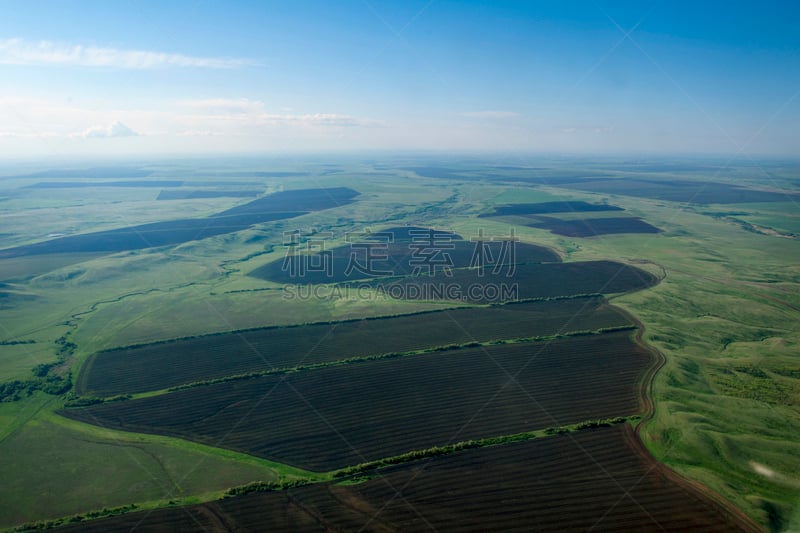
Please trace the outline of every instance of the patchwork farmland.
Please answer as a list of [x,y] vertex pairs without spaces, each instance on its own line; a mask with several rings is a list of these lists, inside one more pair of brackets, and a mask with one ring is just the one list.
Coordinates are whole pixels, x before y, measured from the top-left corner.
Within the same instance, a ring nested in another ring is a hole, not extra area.
[[[135,513],[81,524],[83,528],[125,529],[135,520],[173,529],[211,528],[379,528],[418,529],[421,524],[448,525],[511,529],[520,523],[564,530],[607,529],[749,527],[659,468],[636,445],[631,422],[648,409],[643,392],[660,359],[640,343],[636,319],[608,303],[604,296],[642,290],[658,283],[658,277],[633,266],[612,261],[563,261],[551,248],[519,242],[508,256],[508,241],[475,242],[455,233],[409,225],[364,235],[358,246],[342,246],[316,255],[290,254],[289,260],[332,261],[333,270],[292,276],[285,260],[272,261],[249,274],[273,283],[330,284],[385,293],[392,298],[442,301],[462,307],[372,318],[247,329],[116,348],[92,354],[82,366],[74,389],[80,395],[57,413],[68,419],[108,429],[181,439],[307,471],[310,478],[296,484],[257,484],[230,492],[234,497],[182,509],[180,514],[166,508],[146,515]],[[618,211],[613,205],[557,202],[511,206],[513,216],[577,227],[593,219],[563,219],[539,215],[576,207],[587,212]],[[418,273],[416,239],[426,231],[429,247],[444,244],[451,268]],[[206,219],[232,221],[287,213],[271,210],[272,195]],[[386,254],[375,266],[386,276],[345,268],[355,251]],[[331,202],[321,193],[294,205],[299,209],[322,209]],[[504,285],[515,287],[509,294],[472,293],[470,288]],[[596,219],[611,226],[641,219],[612,217]],[[491,258],[483,270],[475,266],[476,249]],[[491,510],[501,507],[507,515],[498,516]],[[392,484],[402,487],[399,500]],[[451,288],[437,296],[438,286]]]
[[311,470],[324,471],[436,445],[444,445],[463,440],[507,434],[633,414],[641,409],[638,384],[653,361],[651,354],[630,339],[630,332],[624,331],[561,339],[467,348],[325,368],[310,371],[213,384],[140,399],[63,410],[65,416],[110,428],[171,435],[248,453]]
[[93,354],[85,364],[77,384],[78,393],[93,396],[110,396],[164,389],[182,384],[240,374],[277,370],[355,358],[428,349],[439,346],[564,334],[578,330],[595,330],[632,325],[631,319],[599,297],[581,297],[557,300],[524,302],[488,307],[463,308],[409,315],[286,327],[261,328],[115,349]]

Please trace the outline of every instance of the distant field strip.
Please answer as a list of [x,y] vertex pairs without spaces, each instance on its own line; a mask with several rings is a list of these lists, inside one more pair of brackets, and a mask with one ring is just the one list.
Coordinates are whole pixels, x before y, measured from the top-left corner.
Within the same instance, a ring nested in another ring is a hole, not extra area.
[[479,218],[483,218],[514,215],[542,214],[572,212],[590,212],[613,211],[623,211],[623,209],[617,206],[606,204],[592,204],[581,201],[551,201],[549,202],[512,204],[499,206],[495,207],[493,212],[479,215]]
[[[430,178],[462,181],[487,181],[499,183],[526,183],[551,186],[605,194],[613,194],[692,204],[725,204],[771,202],[782,202],[788,199],[800,200],[800,195],[795,192],[787,192],[753,189],[721,182],[667,178],[656,178],[651,175],[618,177],[603,171],[563,171],[556,169],[544,169],[526,173],[482,172],[436,167],[405,167],[404,170],[410,170],[421,176]],[[647,171],[668,171],[670,167],[663,167],[667,170],[644,167],[640,168],[634,170]]]
[[296,217],[312,211],[334,208],[351,203],[359,193],[349,188],[340,187],[325,189],[303,189],[278,192],[205,218],[174,220],[64,237],[18,247],[0,250],[0,259],[30,255],[87,252],[115,252],[176,244],[242,230],[254,225],[270,221]]
[[188,190],[179,189],[175,190],[161,190],[156,200],[173,200],[217,198],[228,197],[236,197],[241,198],[258,196],[261,192],[257,190]]
[[[627,216],[600,217],[587,215],[593,212],[612,212],[624,210],[616,206],[605,204],[591,204],[579,201],[553,201],[538,203],[512,204],[495,207],[493,212],[479,215],[484,218],[497,218],[512,225],[519,224],[526,226],[546,229],[556,234],[573,237],[591,237],[599,235],[625,233],[658,233],[660,230],[637,217]],[[564,214],[577,214],[588,213],[583,217],[566,220],[551,216],[542,216],[546,214]]]
[[515,303],[501,306],[457,309],[391,317],[299,326],[266,328],[191,338],[104,351],[93,355],[84,366],[77,383],[78,393],[96,396],[109,396],[163,389],[186,383],[251,372],[256,372],[379,354],[404,352],[448,345],[560,334],[578,330],[591,330],[628,325],[632,322],[616,308],[605,304],[600,296],[569,299]]
[[790,198],[797,201],[800,197],[797,193],[751,189],[718,182],[660,179],[662,180],[625,178],[605,180],[601,179],[559,184],[556,186],[606,194],[615,194],[693,204],[728,204],[770,202],[783,202]]
[[68,181],[40,182],[24,187],[31,189],[52,189],[81,188],[110,187],[137,188],[179,187],[183,185],[183,181],[171,180],[129,180],[127,181]]
[[457,349],[429,354],[326,368],[281,376],[269,376],[187,389],[158,396],[60,411],[64,416],[114,429],[171,435],[240,451],[313,470],[325,471],[414,450],[474,438],[513,433],[637,413],[641,408],[638,385],[653,356],[631,340],[629,331],[547,341]]
[[662,231],[637,217],[621,217],[589,218],[570,220],[562,220],[554,217],[536,216],[531,216],[528,226],[546,229],[556,234],[572,237],[590,237],[609,234],[632,233],[658,233]]

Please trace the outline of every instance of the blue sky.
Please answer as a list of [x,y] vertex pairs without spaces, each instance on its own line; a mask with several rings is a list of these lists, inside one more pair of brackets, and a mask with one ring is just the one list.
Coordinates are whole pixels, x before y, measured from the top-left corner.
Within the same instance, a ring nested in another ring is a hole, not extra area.
[[688,153],[800,155],[800,93],[800,7],[795,2],[575,1],[313,0],[236,2],[76,1],[47,2],[6,0],[0,11],[0,157],[137,154],[268,153],[367,150],[443,150],[590,153]]

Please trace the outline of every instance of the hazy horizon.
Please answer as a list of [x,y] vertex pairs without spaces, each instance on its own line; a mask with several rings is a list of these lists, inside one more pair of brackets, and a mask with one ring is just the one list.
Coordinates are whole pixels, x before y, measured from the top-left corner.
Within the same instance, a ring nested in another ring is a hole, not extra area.
[[548,154],[681,157],[800,156],[800,141],[794,133],[800,114],[800,36],[793,27],[800,8],[787,3],[590,2],[458,2],[435,0],[400,2],[365,0],[330,3],[313,0],[291,3],[176,3],[138,2],[134,4],[7,2],[0,23],[0,113],[0,158],[181,157],[198,155],[345,154],[362,152]]

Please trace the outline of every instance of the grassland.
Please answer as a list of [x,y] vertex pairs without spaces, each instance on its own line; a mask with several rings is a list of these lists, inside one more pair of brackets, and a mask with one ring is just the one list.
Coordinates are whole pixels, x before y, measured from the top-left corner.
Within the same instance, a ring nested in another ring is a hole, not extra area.
[[[420,165],[347,161],[334,168],[326,164],[289,165],[262,175],[264,169],[236,170],[208,163],[205,176],[198,176],[196,166],[177,164],[159,169],[160,174],[198,188],[219,186],[219,179],[247,178],[246,186],[271,191],[290,184],[291,188],[350,187],[362,193],[354,204],[172,247],[100,256],[52,255],[42,262],[23,263],[31,257],[0,260],[0,279],[15,296],[0,304],[0,341],[36,340],[22,355],[19,345],[0,345],[0,374],[10,377],[24,375],[27,363],[54,362],[59,346],[53,342],[64,337],[77,346],[67,362],[76,376],[81,363],[94,352],[119,346],[242,329],[434,310],[454,303],[372,298],[365,301],[331,297],[306,300],[282,298],[281,284],[247,276],[248,272],[283,258],[283,232],[297,230],[309,237],[329,231],[335,235],[331,246],[343,245],[344,232],[408,225],[454,229],[468,240],[480,234],[508,236],[509,223],[477,216],[499,206],[522,202],[610,203],[660,229],[663,233],[606,235],[590,239],[552,234],[545,229],[514,225],[523,243],[546,246],[562,256],[567,269],[577,262],[606,261],[636,266],[663,280],[655,286],[612,299],[645,323],[645,339],[667,357],[654,385],[655,417],[640,430],[644,441],[655,456],[687,478],[700,481],[772,530],[798,529],[800,493],[795,474],[800,468],[797,364],[800,249],[790,234],[797,206],[772,183],[766,184],[746,170],[704,165],[622,165],[616,171],[606,162],[485,168],[464,164],[429,164],[450,173],[430,178],[396,168]],[[115,475],[108,470],[83,468],[81,497],[58,503],[58,515],[122,504],[165,505],[170,479],[187,473],[200,453],[228,453],[172,438],[105,430],[53,415],[63,400],[39,394],[0,407],[0,455],[36,469],[26,449],[69,465],[89,465],[98,452],[121,468]],[[241,201],[227,197],[158,201],[152,188],[101,188],[88,201],[84,190],[21,189],[27,184],[52,178],[17,175],[2,183],[14,190],[0,206],[4,223],[0,246],[23,246],[64,231],[85,233],[190,216],[203,217],[235,207]],[[135,472],[126,447],[96,444],[99,430],[109,440],[153,443],[156,456],[172,458],[173,470],[152,468],[150,481],[142,481],[143,471]],[[674,198],[688,203],[671,203],[663,185],[645,186],[640,195],[622,187],[588,191],[589,176],[623,177],[638,174],[638,181],[693,182],[691,187],[678,187]],[[234,516],[252,516],[267,496],[285,502],[294,524],[310,524],[307,512],[283,493],[210,504],[215,511],[230,505]],[[237,483],[272,479],[268,471],[287,477],[286,467],[231,453],[224,467],[240,473]],[[47,471],[63,473],[57,466],[41,465],[42,477],[14,474],[13,502],[36,501],[52,481],[43,477]],[[218,496],[225,481],[210,475],[182,486],[181,503]],[[20,504],[25,516],[8,514],[2,526],[54,515],[48,508]],[[634,508],[623,506],[612,529],[641,526]],[[446,509],[478,508],[474,499],[442,506],[433,516],[451,516]],[[719,193],[725,202],[760,199],[762,203],[699,204]],[[652,513],[685,505],[654,499]],[[124,495],[110,484],[118,477],[133,481]],[[202,523],[217,524],[208,510],[190,512]],[[698,512],[673,527],[689,526],[698,514],[715,515],[691,505]],[[510,498],[533,494],[529,479]],[[71,443],[68,449],[47,448],[55,437]],[[336,370],[332,368],[296,373],[292,379]],[[60,491],[69,491],[69,475],[58,478]],[[168,519],[180,524],[187,514],[182,509]],[[740,189],[748,185],[761,189],[755,196]],[[329,491],[316,485],[291,491]],[[108,409],[147,400],[97,406]],[[726,187],[708,187],[710,176]],[[392,468],[414,473],[417,465]],[[548,281],[532,275],[525,284]],[[311,474],[294,471],[298,478],[314,479]],[[423,360],[428,354],[393,361]],[[473,476],[476,462],[464,466]],[[704,523],[717,530],[723,522]],[[535,498],[526,509],[538,507]]]
[[[238,454],[164,438],[129,434],[88,427],[54,415],[49,411],[58,400],[38,392],[29,402],[1,405],[0,418],[6,431],[0,435],[4,481],[0,487],[0,527],[140,502],[191,502],[220,496],[228,487],[257,479],[306,478],[307,473]],[[26,403],[36,408],[34,412],[27,412]]]

